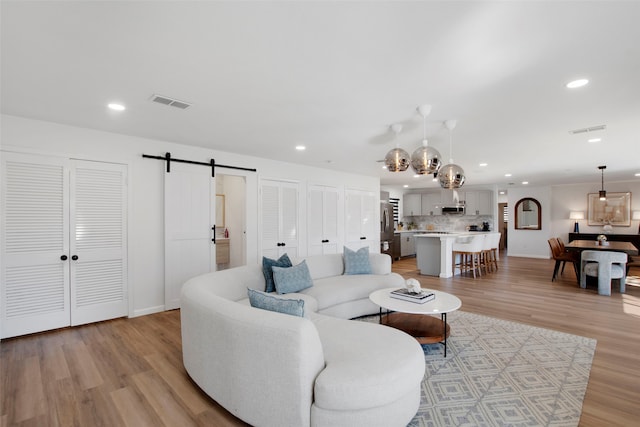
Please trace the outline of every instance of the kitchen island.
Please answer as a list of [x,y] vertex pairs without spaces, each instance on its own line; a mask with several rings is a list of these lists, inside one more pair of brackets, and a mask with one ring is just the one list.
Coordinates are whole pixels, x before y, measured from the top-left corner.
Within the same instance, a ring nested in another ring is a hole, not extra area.
[[492,232],[424,232],[426,233],[414,235],[416,250],[417,265],[421,275],[438,276],[444,278],[452,277],[454,273],[452,266],[453,260],[452,255],[453,245],[457,238],[463,236],[469,236],[481,234],[489,234]]

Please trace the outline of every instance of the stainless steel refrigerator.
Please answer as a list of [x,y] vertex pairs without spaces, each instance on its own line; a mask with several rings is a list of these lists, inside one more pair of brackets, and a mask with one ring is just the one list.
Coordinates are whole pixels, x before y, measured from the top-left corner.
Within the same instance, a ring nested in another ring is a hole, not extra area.
[[381,200],[380,205],[380,231],[381,253],[389,254],[392,258],[394,257],[393,250],[394,226],[393,205],[387,201]]

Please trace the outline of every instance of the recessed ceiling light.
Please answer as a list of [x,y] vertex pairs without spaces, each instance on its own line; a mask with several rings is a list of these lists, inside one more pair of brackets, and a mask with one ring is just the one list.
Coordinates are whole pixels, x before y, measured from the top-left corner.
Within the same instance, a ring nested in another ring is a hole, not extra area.
[[513,175],[511,173],[507,173],[503,176],[507,177],[511,177]]
[[485,167],[489,164],[487,163],[480,163],[479,166],[481,167]]
[[116,111],[123,111],[127,108],[124,105],[116,103],[109,103],[108,106],[109,109]]
[[593,138],[588,140],[589,143],[594,143],[599,142],[603,139],[599,138]]
[[577,79],[566,84],[566,87],[571,89],[576,88],[582,87],[588,84],[589,80],[587,79]]
[[635,176],[640,176],[640,173],[636,173]]
[[421,176],[419,175],[415,174],[417,175],[413,175],[413,178],[418,178]]
[[523,181],[522,184],[525,185],[529,184],[529,182],[527,181]]
[[384,165],[383,164],[382,169],[387,169],[387,167],[388,166]]
[[500,195],[504,195],[506,193],[504,191],[500,191],[499,193]]
[[403,185],[403,188],[408,188],[409,186],[410,185],[407,184]]
[[307,148],[303,145],[299,145],[295,147],[296,150],[301,151],[307,150],[305,149]]

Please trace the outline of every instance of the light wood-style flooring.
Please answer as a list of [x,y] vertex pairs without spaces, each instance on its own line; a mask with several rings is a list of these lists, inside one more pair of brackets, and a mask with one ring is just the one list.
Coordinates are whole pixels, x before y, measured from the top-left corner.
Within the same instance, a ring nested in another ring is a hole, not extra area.
[[[245,426],[200,391],[188,377],[182,364],[179,311],[175,310],[131,319],[122,319],[5,340],[0,343],[0,426]],[[599,296],[594,287],[583,290],[578,287],[574,273],[569,265],[557,281],[551,282],[553,261],[502,256],[499,272],[473,279],[469,276],[447,279],[419,276],[414,257],[394,263],[394,270],[406,277],[415,277],[426,287],[451,292],[462,299],[462,310],[598,339],[580,426],[635,426],[640,422],[640,287],[628,286],[625,295],[614,289],[611,297]],[[630,273],[640,275],[639,269]]]

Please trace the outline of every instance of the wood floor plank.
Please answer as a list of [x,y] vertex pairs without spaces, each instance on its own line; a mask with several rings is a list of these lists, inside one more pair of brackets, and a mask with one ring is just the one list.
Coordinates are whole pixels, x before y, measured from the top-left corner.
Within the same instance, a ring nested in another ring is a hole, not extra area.
[[125,387],[111,392],[111,397],[126,427],[157,427],[161,422],[160,418],[156,416],[154,412],[148,409],[143,401],[133,389],[129,387]]
[[156,372],[160,375],[173,391],[190,410],[194,414],[198,415],[206,411],[210,406],[209,399],[205,398],[201,392],[195,388],[193,383],[189,379],[185,369],[182,365],[178,366],[172,365],[163,357],[159,354],[154,354],[145,357]]
[[141,373],[133,376],[134,381],[148,402],[162,421],[164,425],[168,427],[175,426],[181,426],[185,427],[198,425],[186,412],[173,396],[171,391],[158,374],[152,371]]
[[21,422],[39,417],[46,414],[46,404],[41,373],[39,356],[31,356],[22,360],[19,364],[19,373],[15,390],[15,410],[14,417],[17,422]]
[[[202,392],[189,378],[182,365],[180,311],[175,310],[129,319],[120,319],[3,340],[0,345],[0,426],[7,426],[163,426],[191,425],[225,427],[247,426]],[[507,257],[502,254],[498,271],[475,279],[471,276],[457,276],[447,279],[419,275],[414,257],[393,263],[393,270],[406,278],[415,277],[425,287],[453,293],[463,301],[461,310],[593,338],[598,340],[580,422],[580,427],[635,426],[640,416],[640,286],[627,286],[626,294],[620,294],[615,285],[610,296],[599,296],[593,283],[584,290],[579,287],[574,273],[568,268],[556,281],[551,282],[554,261],[550,260]],[[631,274],[640,275],[640,269],[633,269]]]
[[95,364],[89,351],[84,341],[64,347],[65,353],[72,376],[77,384],[78,384],[81,390],[86,390],[98,386],[103,383],[103,379]]

